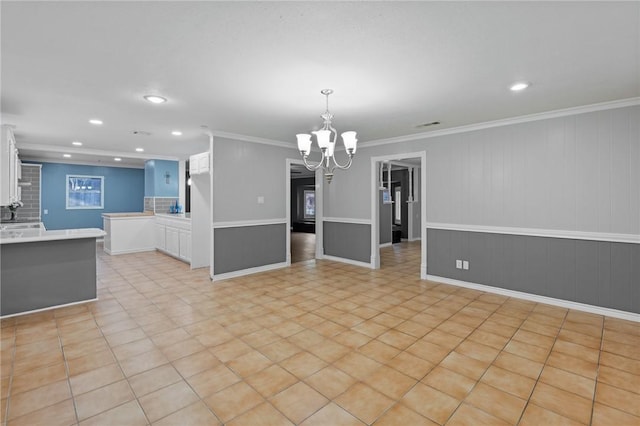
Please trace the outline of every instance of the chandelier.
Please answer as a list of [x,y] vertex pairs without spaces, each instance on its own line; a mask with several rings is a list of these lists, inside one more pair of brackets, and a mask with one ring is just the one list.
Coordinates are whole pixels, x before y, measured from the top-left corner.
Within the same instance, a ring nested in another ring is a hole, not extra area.
[[337,138],[337,130],[331,126],[333,115],[329,112],[328,103],[329,96],[333,93],[333,89],[324,89],[320,92],[326,96],[326,111],[320,116],[324,119],[323,127],[319,130],[311,132],[316,136],[316,140],[321,152],[322,156],[318,164],[312,164],[308,162],[312,142],[310,134],[297,134],[297,142],[299,151],[303,158],[304,163],[307,169],[313,171],[322,168],[328,183],[332,180],[335,169],[348,169],[352,163],[352,159],[356,152],[357,140],[355,131],[346,131],[341,134],[348,157],[348,162],[344,165],[339,164],[336,160],[334,155]]

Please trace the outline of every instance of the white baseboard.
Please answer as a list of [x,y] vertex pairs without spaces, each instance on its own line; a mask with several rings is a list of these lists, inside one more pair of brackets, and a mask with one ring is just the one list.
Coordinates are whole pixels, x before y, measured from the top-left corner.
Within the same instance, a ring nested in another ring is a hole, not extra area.
[[266,265],[235,271],[219,274],[215,274],[211,277],[212,281],[218,281],[237,277],[278,269],[287,267],[287,261],[278,263]]
[[97,297],[95,298],[89,299],[65,304],[42,308],[34,310],[28,311],[12,314],[1,316],[2,319],[14,317],[24,315],[47,311],[49,310],[62,308],[76,305],[99,300]]
[[437,276],[427,274],[425,279],[452,285],[501,295],[541,303],[602,315],[636,322],[640,322],[640,314],[586,304],[582,303],[559,299],[496,287]]
[[350,264],[352,265],[359,266],[367,268],[372,269],[372,264],[360,261],[352,260],[353,259],[343,258],[329,255],[325,255],[324,254],[323,259],[333,261]]
[[146,248],[129,249],[125,250],[110,250],[106,248],[104,248],[104,252],[110,255],[114,255],[127,254],[143,252],[155,251],[157,247],[148,247]]
[[379,244],[379,248],[382,248],[392,246],[393,243],[391,242],[387,242],[389,243],[383,243]]

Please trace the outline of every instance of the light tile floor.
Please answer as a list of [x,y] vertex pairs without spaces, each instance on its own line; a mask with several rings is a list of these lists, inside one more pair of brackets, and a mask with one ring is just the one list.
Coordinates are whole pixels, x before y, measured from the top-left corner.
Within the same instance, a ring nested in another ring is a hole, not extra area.
[[302,262],[288,268],[211,284],[207,269],[190,271],[187,265],[157,252],[107,257],[98,246],[99,302],[2,320],[1,353],[2,424],[15,425],[218,425],[327,425],[546,424],[640,425],[640,324],[419,280],[420,243],[403,243],[383,250],[382,270],[376,271],[330,261]]

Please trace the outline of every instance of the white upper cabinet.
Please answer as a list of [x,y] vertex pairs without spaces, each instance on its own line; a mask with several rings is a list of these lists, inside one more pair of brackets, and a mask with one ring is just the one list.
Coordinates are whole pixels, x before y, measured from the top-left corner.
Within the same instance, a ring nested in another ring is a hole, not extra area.
[[189,171],[190,175],[209,173],[210,169],[210,154],[208,151],[190,156],[189,167]]
[[18,181],[21,176],[21,163],[19,159],[12,127],[3,125],[1,131],[0,154],[0,205],[5,206],[20,200],[20,193],[18,185]]

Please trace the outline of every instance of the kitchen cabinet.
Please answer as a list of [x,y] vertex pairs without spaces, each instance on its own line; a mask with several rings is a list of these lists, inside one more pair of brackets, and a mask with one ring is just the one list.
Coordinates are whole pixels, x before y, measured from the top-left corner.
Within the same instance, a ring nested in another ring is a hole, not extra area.
[[0,205],[5,206],[20,200],[20,190],[18,183],[21,176],[21,164],[16,146],[15,139],[12,128],[9,126],[3,125],[1,129],[0,146]]
[[210,154],[208,151],[190,156],[189,165],[189,171],[190,175],[209,173],[210,169]]
[[179,215],[168,215],[156,214],[155,233],[156,249],[186,262],[190,264],[191,258],[191,222],[190,218]]
[[154,215],[150,212],[134,212],[130,213],[105,213],[102,215],[103,219],[103,228],[107,234],[104,239],[104,251],[111,255],[149,251],[155,250],[154,225]]

